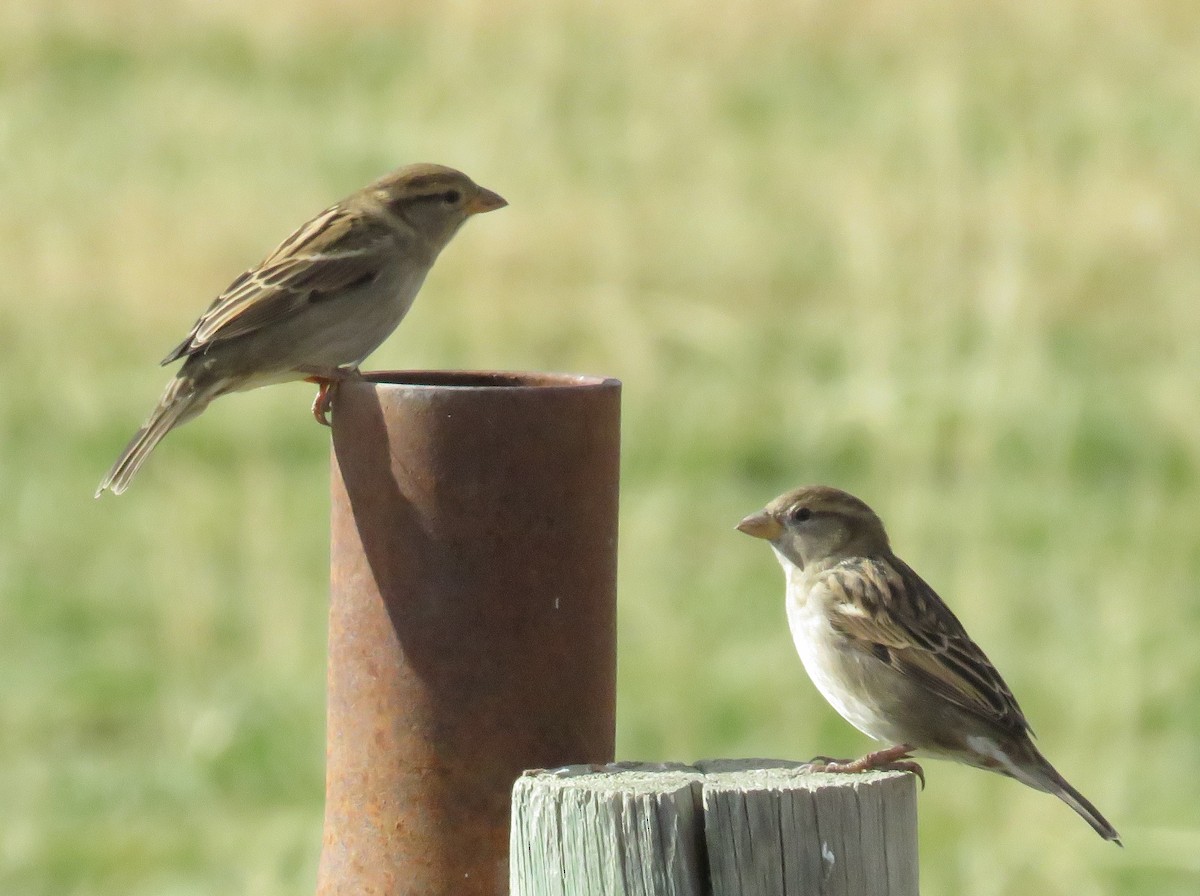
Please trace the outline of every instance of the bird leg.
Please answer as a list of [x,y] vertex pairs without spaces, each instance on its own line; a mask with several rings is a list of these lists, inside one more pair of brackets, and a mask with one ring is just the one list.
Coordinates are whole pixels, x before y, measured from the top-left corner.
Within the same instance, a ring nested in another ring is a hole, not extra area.
[[840,773],[859,773],[876,770],[885,770],[909,772],[919,777],[923,789],[925,785],[925,777],[922,767],[912,759],[910,754],[914,748],[906,744],[901,744],[871,752],[855,760],[839,760],[823,756],[814,757],[805,767],[810,771]]
[[[328,418],[328,414],[331,408],[338,385],[345,380],[360,376],[358,367],[351,368],[336,368],[312,371],[304,380],[319,385],[319,390],[315,398],[311,409],[315,420],[319,423],[327,427],[331,425]],[[300,372],[307,372],[303,367]]]
[[311,378],[307,381],[316,383],[320,386],[315,398],[311,410],[315,420],[319,423],[327,427],[331,426],[328,416],[337,381],[331,380],[319,380]]

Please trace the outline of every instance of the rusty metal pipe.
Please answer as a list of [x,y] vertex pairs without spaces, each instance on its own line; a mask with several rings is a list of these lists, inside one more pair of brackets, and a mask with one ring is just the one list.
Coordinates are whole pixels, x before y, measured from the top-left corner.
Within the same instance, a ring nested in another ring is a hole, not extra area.
[[615,380],[550,374],[389,372],[342,384],[336,396],[333,425],[326,813],[317,896],[498,896],[507,892],[509,803],[512,785],[523,769],[613,760],[615,725],[615,595],[620,383]]

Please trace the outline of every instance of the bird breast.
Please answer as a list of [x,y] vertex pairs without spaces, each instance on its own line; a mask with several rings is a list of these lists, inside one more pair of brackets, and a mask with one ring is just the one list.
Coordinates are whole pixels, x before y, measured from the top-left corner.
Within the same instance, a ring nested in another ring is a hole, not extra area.
[[324,331],[324,339],[315,353],[321,356],[313,362],[341,366],[360,363],[392,333],[411,307],[429,269],[410,266],[390,266],[379,273],[376,283],[352,290],[328,303],[330,307],[317,309],[318,314],[324,313],[329,316]]
[[802,571],[781,557],[787,577],[786,611],[793,640],[805,669],[816,688],[842,717],[856,728],[874,739],[891,743],[905,742],[904,735],[893,724],[894,708],[890,707],[888,678],[895,673],[878,659],[847,644],[844,636],[832,627],[823,598],[823,588],[809,588]]

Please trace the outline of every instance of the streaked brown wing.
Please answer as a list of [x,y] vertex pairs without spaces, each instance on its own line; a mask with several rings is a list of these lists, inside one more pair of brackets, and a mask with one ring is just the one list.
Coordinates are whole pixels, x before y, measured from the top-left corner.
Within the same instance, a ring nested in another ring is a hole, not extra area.
[[167,355],[161,363],[168,364],[182,357],[199,353],[212,344],[240,337],[295,314],[308,305],[377,275],[390,251],[394,235],[384,224],[363,217],[340,206],[333,206],[304,225],[285,240],[258,266],[242,274],[217,298],[196,322],[187,337]]
[[890,663],[897,671],[922,684],[933,693],[1003,729],[1017,732],[1032,731],[1007,685],[981,649],[969,637],[959,621],[932,588],[899,558],[860,558],[844,561],[831,569],[823,581],[832,595],[833,626],[855,647]]

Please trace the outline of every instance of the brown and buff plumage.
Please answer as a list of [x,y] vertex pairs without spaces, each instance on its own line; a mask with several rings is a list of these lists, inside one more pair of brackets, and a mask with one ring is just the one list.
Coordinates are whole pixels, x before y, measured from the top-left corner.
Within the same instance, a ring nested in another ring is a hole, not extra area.
[[738,524],[741,531],[769,541],[786,573],[788,620],[798,652],[814,684],[841,715],[866,734],[892,746],[852,762],[826,762],[826,768],[855,771],[878,767],[897,767],[921,772],[908,757],[925,755],[950,759],[1003,774],[1062,799],[1105,839],[1120,843],[1118,832],[1087,799],[1055,770],[1033,744],[1031,727],[1001,675],[935,591],[892,551],[883,523],[870,507],[848,493],[826,486],[809,486],[784,494]]
[[469,216],[503,207],[506,201],[456,170],[439,165],[421,164],[404,167],[370,184],[307,221],[255,267],[241,274],[209,307],[162,363],[184,361],[150,416],[128,444],[96,490],[121,494],[160,440],[174,428],[197,416],[219,395],[304,378],[322,385],[313,412],[324,423],[334,386],[356,372],[359,364],[389,336],[406,314],[436,258]]

